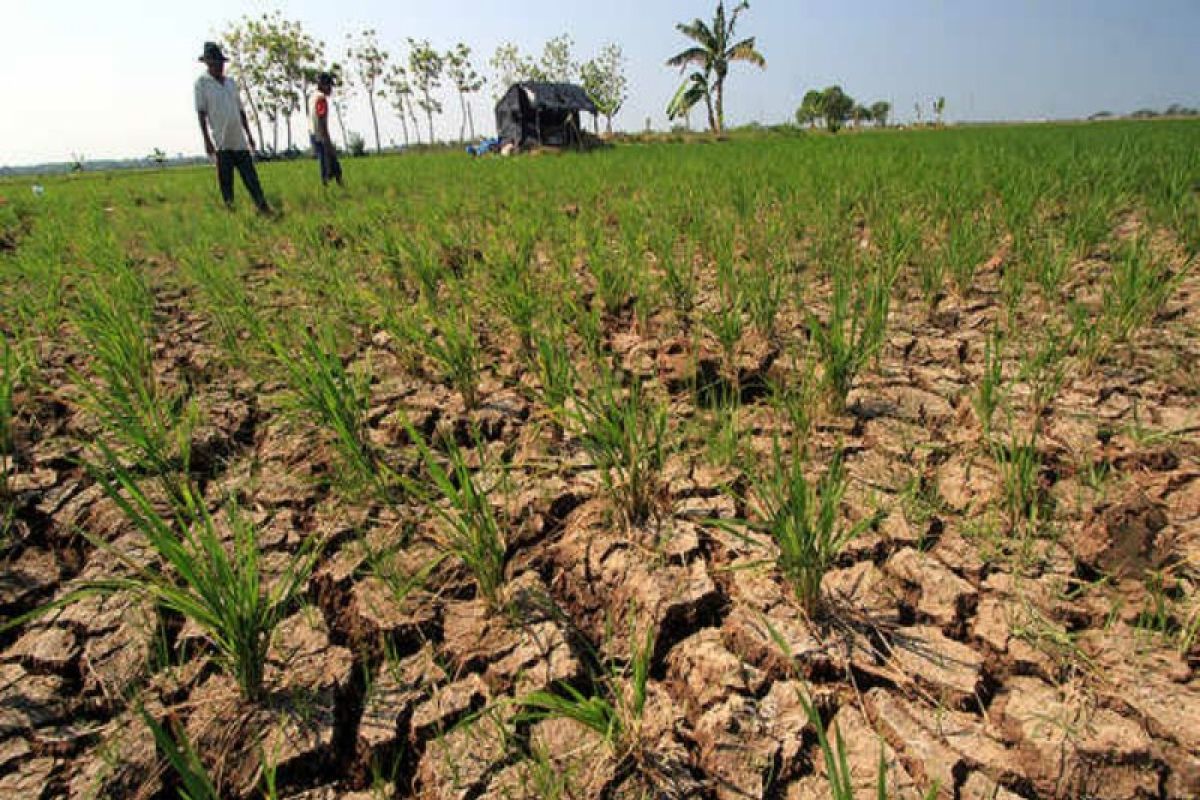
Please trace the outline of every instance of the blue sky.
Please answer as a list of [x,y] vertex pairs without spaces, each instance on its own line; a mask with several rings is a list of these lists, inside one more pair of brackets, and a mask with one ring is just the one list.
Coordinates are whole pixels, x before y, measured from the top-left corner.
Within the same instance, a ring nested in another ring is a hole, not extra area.
[[[575,39],[577,56],[585,59],[610,40],[622,45],[629,61],[630,99],[617,121],[619,128],[666,127],[663,109],[680,78],[662,62],[685,44],[673,24],[696,16],[711,17],[714,0],[621,0],[584,4],[544,0],[331,0],[272,3],[259,0],[218,0],[184,3],[155,0],[5,0],[6,111],[0,115],[0,165],[67,159],[74,151],[92,158],[144,155],[159,146],[171,154],[199,152],[201,144],[191,106],[191,84],[199,70],[196,59],[202,42],[241,16],[280,8],[338,51],[347,32],[371,25],[395,52],[407,37],[428,38],[441,49],[463,40],[474,48],[477,64],[482,67],[500,42],[513,41],[527,51],[538,50],[547,38],[566,31]],[[946,96],[948,120],[1034,119],[1083,116],[1101,109],[1121,112],[1179,102],[1200,107],[1200,1],[1180,0],[754,0],[738,32],[756,36],[769,65],[765,72],[739,65],[728,80],[727,112],[731,123],[787,120],[807,89],[837,82],[860,101],[891,100],[900,119],[912,118],[914,102]],[[370,125],[360,98],[348,126],[365,133]],[[449,104],[439,130],[458,132],[457,103]],[[475,100],[475,116],[491,129],[487,94]],[[382,121],[384,138],[400,139],[399,124],[386,112]]]

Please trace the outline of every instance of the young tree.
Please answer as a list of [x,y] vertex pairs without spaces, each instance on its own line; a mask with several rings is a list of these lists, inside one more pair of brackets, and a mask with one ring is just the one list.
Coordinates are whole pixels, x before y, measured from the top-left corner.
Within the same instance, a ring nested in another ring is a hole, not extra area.
[[878,101],[871,105],[870,110],[871,117],[876,124],[880,127],[886,128],[891,110],[891,104],[886,101]]
[[600,115],[605,116],[607,133],[612,134],[612,119],[618,113],[626,98],[628,82],[624,72],[625,60],[621,47],[614,43],[609,43],[602,48],[598,56],[583,64],[580,69],[580,78],[584,89],[595,104]]
[[280,117],[284,118],[288,150],[293,148],[292,117],[302,108],[310,77],[323,57],[324,45],[306,32],[300,22],[287,19],[277,11],[247,22],[244,41],[236,42],[243,51],[240,55],[247,61],[256,62],[259,70],[254,82],[266,96],[263,105],[273,125],[274,149],[278,149],[278,122]]
[[936,122],[938,126],[941,126],[943,122],[943,115],[946,103],[944,96],[940,96],[933,102],[933,107],[936,117]]
[[420,95],[416,103],[427,115],[429,139],[431,145],[435,140],[433,125],[433,115],[442,113],[443,108],[441,102],[431,93],[440,87],[443,68],[443,56],[432,48],[428,40],[417,41],[409,37],[409,70],[414,87]]
[[476,93],[483,87],[483,81],[470,62],[471,48],[463,43],[459,43],[445,55],[446,74],[454,85],[459,96],[463,119],[460,125],[460,140],[464,139],[465,128],[469,125],[471,139],[475,139],[475,133],[471,108],[467,100],[467,95]]
[[245,16],[239,23],[230,23],[225,32],[219,37],[222,48],[229,61],[229,72],[236,80],[244,102],[249,111],[249,117],[253,122],[257,131],[257,140],[260,145],[264,144],[262,113],[260,111],[263,75],[265,71],[265,50],[261,47],[256,34],[256,22]]
[[[392,105],[399,117],[406,147],[410,145],[410,135],[407,116],[412,116],[412,98],[413,91],[407,72],[402,65],[393,65],[384,82],[389,92]],[[413,115],[413,131],[420,142],[419,130]]]
[[715,105],[714,132],[721,133],[724,128],[724,85],[731,62],[744,61],[762,68],[766,67],[765,58],[755,48],[755,38],[751,37],[736,42],[734,38],[738,16],[750,6],[745,0],[734,7],[727,19],[723,0],[719,0],[711,26],[698,18],[689,23],[678,23],[675,28],[696,43],[667,60],[667,65],[685,70],[688,65],[695,65],[703,69]]
[[344,122],[344,112],[345,104],[353,98],[355,89],[349,73],[340,62],[334,62],[330,67],[329,71],[334,78],[335,85],[337,89],[332,98],[332,102],[342,139],[343,146],[346,150],[350,150],[350,142]]
[[579,74],[579,64],[574,60],[573,49],[574,43],[571,37],[564,33],[547,41],[544,46],[540,64],[540,77],[535,79],[561,83],[570,83],[575,82]]
[[513,84],[521,81],[534,79],[533,73],[537,68],[535,64],[521,53],[518,46],[510,42],[499,45],[489,61],[489,66],[493,73],[492,83],[494,99],[499,100]]
[[387,71],[389,59],[388,53],[379,47],[375,29],[365,29],[356,41],[352,35],[348,35],[347,57],[353,65],[359,83],[367,97],[372,118],[377,153],[381,152],[381,146],[375,98],[384,96],[380,83]]

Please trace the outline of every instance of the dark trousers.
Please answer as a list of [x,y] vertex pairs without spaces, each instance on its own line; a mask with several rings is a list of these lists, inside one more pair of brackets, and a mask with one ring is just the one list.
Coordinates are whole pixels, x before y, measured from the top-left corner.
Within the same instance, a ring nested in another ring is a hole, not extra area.
[[268,210],[268,205],[262,190],[251,153],[246,150],[219,150],[217,154],[217,167],[218,181],[222,197],[226,205],[232,205],[234,199],[233,186],[233,174],[236,169],[255,204],[260,210]]
[[342,179],[342,171],[336,150],[333,146],[328,146],[314,135],[311,140],[315,156],[318,162],[322,183],[327,184],[331,179],[336,180],[340,183]]

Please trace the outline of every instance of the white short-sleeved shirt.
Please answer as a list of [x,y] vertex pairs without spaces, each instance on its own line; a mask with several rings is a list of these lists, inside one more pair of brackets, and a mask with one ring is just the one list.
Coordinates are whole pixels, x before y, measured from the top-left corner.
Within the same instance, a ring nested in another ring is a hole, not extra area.
[[249,146],[241,124],[242,107],[237,85],[233,78],[226,76],[223,81],[218,81],[206,72],[197,79],[195,86],[195,104],[197,112],[204,112],[207,116],[213,142],[217,150],[248,150]]

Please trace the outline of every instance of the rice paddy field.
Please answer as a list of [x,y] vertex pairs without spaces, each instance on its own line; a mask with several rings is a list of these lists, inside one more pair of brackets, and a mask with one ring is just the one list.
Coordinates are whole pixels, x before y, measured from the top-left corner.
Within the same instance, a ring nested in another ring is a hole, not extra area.
[[455,152],[347,160],[347,190],[322,191],[312,162],[260,165],[277,218],[221,209],[211,169],[82,175],[0,187],[0,798],[277,798],[1187,798],[1200,792],[1200,123],[1165,121],[792,136],[757,134],[720,142],[624,144],[600,152],[473,161]]

